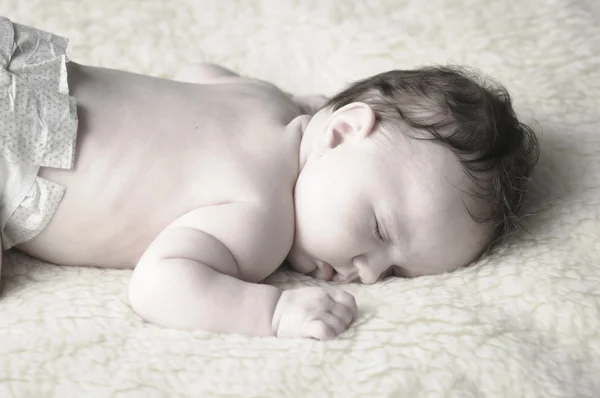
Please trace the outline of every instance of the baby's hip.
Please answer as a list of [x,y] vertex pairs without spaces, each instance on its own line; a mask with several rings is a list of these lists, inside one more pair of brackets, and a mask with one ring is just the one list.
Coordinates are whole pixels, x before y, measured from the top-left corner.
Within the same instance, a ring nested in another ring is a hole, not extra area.
[[5,18],[0,18],[0,138],[1,185],[0,193],[0,231],[3,248],[7,249],[32,238],[42,231],[52,217],[64,194],[64,187],[38,176],[39,167],[47,167],[68,169],[73,168],[78,121],[75,100],[69,93],[66,64],[68,60],[66,54],[67,40],[59,36],[14,23]]

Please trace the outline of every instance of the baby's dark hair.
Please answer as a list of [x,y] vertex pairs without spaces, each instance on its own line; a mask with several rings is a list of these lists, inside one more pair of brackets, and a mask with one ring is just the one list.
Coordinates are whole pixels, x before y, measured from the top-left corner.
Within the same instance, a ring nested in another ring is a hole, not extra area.
[[[486,253],[514,231],[520,229],[523,215],[524,196],[529,178],[538,159],[539,149],[535,134],[529,127],[519,121],[512,107],[510,95],[505,88],[464,68],[452,66],[433,66],[410,70],[395,70],[379,74],[355,83],[329,100],[327,106],[334,111],[352,102],[364,102],[374,110],[377,124],[398,130],[399,119],[412,129],[430,134],[412,138],[431,140],[447,147],[457,156],[465,171],[476,185],[470,194],[489,203],[486,214],[476,214],[468,209],[470,215],[476,222],[490,222],[493,226],[493,234],[481,252]],[[410,134],[406,127],[402,132]]]

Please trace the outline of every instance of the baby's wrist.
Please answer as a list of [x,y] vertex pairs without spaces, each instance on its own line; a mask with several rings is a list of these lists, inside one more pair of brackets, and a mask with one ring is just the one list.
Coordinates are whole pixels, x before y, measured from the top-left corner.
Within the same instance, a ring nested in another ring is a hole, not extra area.
[[283,310],[284,309],[281,308],[285,306],[281,304],[286,300],[281,298],[285,296],[285,291],[281,289],[277,289],[279,290],[273,309],[271,321],[271,335],[277,338],[279,326]]

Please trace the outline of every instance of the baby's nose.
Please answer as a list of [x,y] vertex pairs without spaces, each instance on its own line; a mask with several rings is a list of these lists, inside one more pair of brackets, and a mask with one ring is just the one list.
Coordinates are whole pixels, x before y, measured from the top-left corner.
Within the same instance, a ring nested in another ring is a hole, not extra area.
[[368,285],[373,284],[378,281],[379,277],[380,276],[376,275],[372,272],[367,272],[363,273],[359,273],[361,282]]
[[365,264],[358,265],[357,263],[357,270],[358,276],[361,282],[365,284],[372,284],[376,282],[378,280],[379,276],[377,272],[370,267]]
[[362,283],[367,284],[372,284],[378,281],[383,271],[382,270],[383,265],[375,264],[367,261],[363,258],[356,258],[354,262],[359,277]]

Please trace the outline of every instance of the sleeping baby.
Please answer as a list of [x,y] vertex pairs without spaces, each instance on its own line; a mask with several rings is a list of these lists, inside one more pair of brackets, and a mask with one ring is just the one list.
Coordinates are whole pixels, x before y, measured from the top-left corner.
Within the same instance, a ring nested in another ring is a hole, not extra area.
[[343,290],[311,287],[284,290],[261,282],[286,261],[294,270],[327,281],[373,283],[388,277],[415,277],[449,272],[468,265],[485,254],[519,226],[527,180],[537,159],[538,148],[534,133],[517,119],[506,90],[460,68],[439,66],[385,72],[357,82],[331,98],[288,95],[269,83],[244,77],[212,64],[189,65],[171,80],[81,65],[66,59],[66,39],[1,18],[0,33],[1,240],[4,251],[12,247],[44,261],[62,265],[133,269],[128,295],[133,310],[145,320],[164,327],[263,336],[330,339],[347,329],[358,311],[353,296]]

